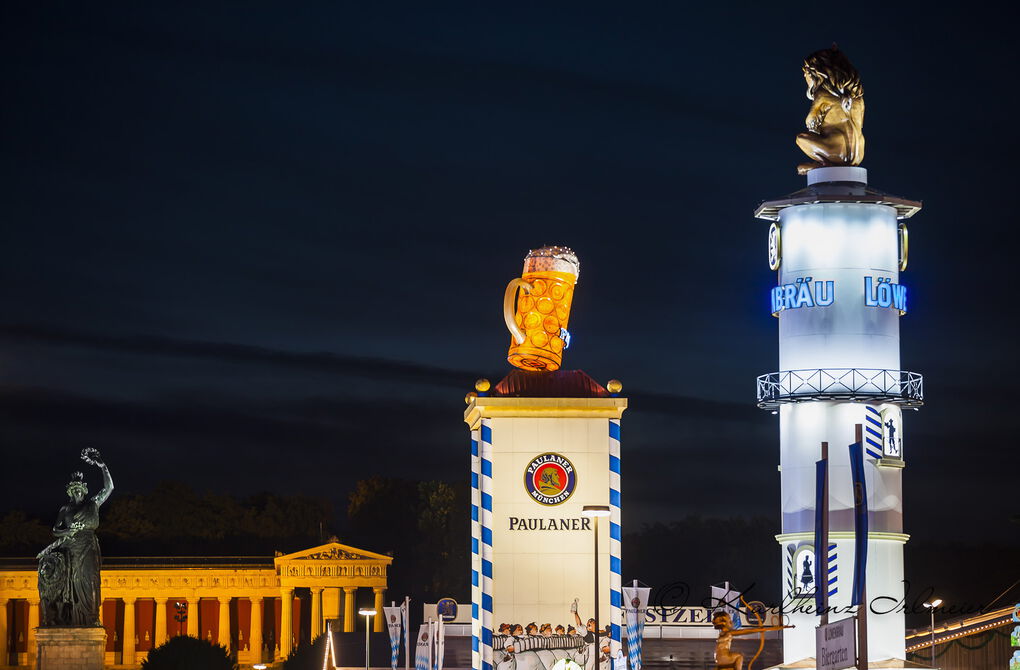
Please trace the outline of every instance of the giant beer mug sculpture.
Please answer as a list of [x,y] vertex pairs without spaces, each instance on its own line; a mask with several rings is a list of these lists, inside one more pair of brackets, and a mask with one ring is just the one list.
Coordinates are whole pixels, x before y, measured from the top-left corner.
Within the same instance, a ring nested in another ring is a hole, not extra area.
[[551,246],[530,251],[525,259],[522,277],[511,280],[506,289],[504,300],[504,319],[512,338],[507,360],[514,366],[525,370],[554,371],[561,367],[563,350],[569,346],[568,322],[574,287],[579,275],[579,262],[575,254],[567,247]]

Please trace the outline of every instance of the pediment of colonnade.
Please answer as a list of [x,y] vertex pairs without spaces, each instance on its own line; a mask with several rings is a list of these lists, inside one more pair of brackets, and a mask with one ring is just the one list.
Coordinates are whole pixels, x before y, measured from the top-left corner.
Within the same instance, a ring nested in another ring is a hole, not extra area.
[[335,542],[329,543],[290,554],[274,557],[274,563],[280,577],[281,586],[354,587],[386,587],[388,567],[393,561],[392,557]]

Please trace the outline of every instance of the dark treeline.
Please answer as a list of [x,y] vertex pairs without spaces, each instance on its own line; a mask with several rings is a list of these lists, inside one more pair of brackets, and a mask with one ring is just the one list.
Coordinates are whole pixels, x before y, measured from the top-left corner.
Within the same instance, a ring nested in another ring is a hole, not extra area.
[[[469,492],[468,484],[454,485],[438,481],[413,481],[376,477],[361,481],[349,495],[343,515],[337,518],[332,501],[324,498],[263,493],[243,498],[197,491],[179,482],[163,482],[150,492],[139,494],[116,493],[103,507],[98,534],[104,556],[273,556],[276,551],[287,553],[322,544],[335,537],[345,544],[395,556],[390,578],[390,596],[396,600],[406,594],[431,600],[448,595],[469,601]],[[32,556],[52,541],[51,520],[14,509],[0,518],[0,556]]]
[[[263,493],[243,498],[200,492],[178,482],[165,482],[145,494],[115,494],[104,507],[98,536],[106,556],[271,556],[277,551],[288,553],[325,543],[335,535],[342,543],[395,557],[387,597],[396,601],[409,594],[417,603],[452,596],[460,602],[469,602],[470,494],[468,484],[375,477],[359,481],[339,511],[327,498]],[[704,605],[710,584],[728,581],[736,588],[748,591],[749,599],[779,604],[781,586],[777,575],[781,554],[774,536],[779,530],[776,520],[764,516],[747,519],[689,516],[667,523],[646,524],[624,534],[624,580],[638,579],[653,588],[652,601],[673,605]],[[1020,551],[1015,546],[927,545],[912,542],[907,544],[905,573],[913,577],[908,594],[908,625],[922,625],[926,616],[919,604],[933,592],[948,602],[985,606],[1010,584],[999,584],[993,571],[984,570],[992,560],[1020,565]],[[32,556],[50,542],[52,521],[14,510],[0,517],[0,556]]]
[[768,603],[779,601],[780,585],[776,575],[780,552],[775,536],[779,529],[776,520],[764,517],[745,518],[709,518],[697,516],[688,516],[676,521],[644,525],[634,532],[624,534],[623,547],[624,580],[638,579],[654,589],[651,595],[653,602],[669,605],[705,606],[710,585],[729,581],[734,588],[748,590],[748,598]]
[[[300,496],[285,496],[263,493],[244,498],[197,492],[181,482],[164,482],[146,494],[124,494],[117,492],[103,507],[98,534],[104,554],[121,556],[200,555],[272,555],[275,550],[287,551],[306,547],[331,533],[332,504],[324,499]],[[35,518],[20,511],[12,511],[0,519],[0,551],[6,555],[33,555],[52,540],[50,528],[54,520]]]

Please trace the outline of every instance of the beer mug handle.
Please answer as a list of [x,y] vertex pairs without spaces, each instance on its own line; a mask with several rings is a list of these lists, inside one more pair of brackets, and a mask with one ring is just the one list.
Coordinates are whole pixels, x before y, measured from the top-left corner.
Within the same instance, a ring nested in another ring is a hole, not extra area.
[[524,334],[517,325],[515,320],[516,296],[518,288],[529,294],[533,286],[526,281],[520,278],[515,278],[509,282],[506,288],[504,299],[504,315],[505,323],[513,338],[517,345],[523,344],[526,338]]

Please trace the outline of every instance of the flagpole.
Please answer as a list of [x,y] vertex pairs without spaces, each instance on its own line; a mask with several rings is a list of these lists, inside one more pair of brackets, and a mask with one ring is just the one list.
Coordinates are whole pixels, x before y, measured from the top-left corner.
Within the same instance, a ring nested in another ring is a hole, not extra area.
[[[828,549],[829,541],[829,493],[828,470],[828,442],[824,440],[821,444],[821,459],[824,463],[822,476],[823,480],[821,486],[822,490],[821,511],[821,547],[816,547],[815,564],[816,575],[815,586],[816,590],[821,588],[821,597],[815,601],[821,604],[821,625],[827,625],[829,621],[828,603],[829,573]],[[794,575],[796,576],[796,566],[794,566]]]
[[410,600],[408,596],[405,596],[403,617],[405,644],[405,670],[409,670],[410,665],[409,662],[410,651],[409,640],[409,604]]
[[429,636],[427,653],[428,657],[428,666],[429,670],[433,670],[434,666],[434,661],[433,652],[436,634],[435,623],[430,616],[428,623]]
[[[858,633],[858,668],[869,669],[868,655],[867,622],[867,576],[865,567],[861,576],[860,603],[856,614]],[[855,424],[855,436],[856,448],[863,449],[863,429],[862,424]],[[855,491],[855,508],[863,505],[865,509],[864,518],[867,519],[867,499],[859,500]],[[864,542],[865,551],[867,551],[868,539],[866,536]],[[855,520],[855,534],[860,534],[860,529],[856,527],[856,518]],[[855,555],[855,561],[861,561],[862,557]]]
[[436,646],[436,670],[442,670],[445,652],[444,635],[445,637],[444,622],[444,618],[442,614],[438,612],[437,633],[435,642]]

